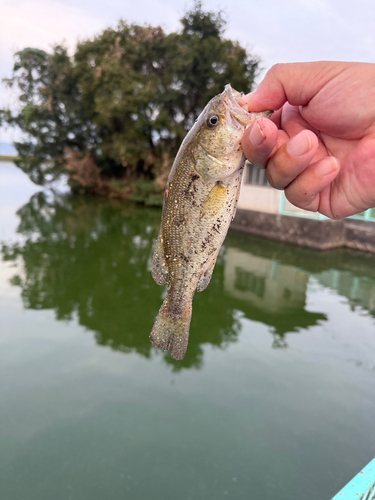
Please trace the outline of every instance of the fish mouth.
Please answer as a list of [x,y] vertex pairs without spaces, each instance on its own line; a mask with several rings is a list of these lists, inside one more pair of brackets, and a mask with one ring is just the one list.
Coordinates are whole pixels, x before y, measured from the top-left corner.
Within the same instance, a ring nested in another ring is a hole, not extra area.
[[247,125],[241,117],[238,117],[238,115],[230,109],[227,109],[226,113],[228,122],[229,122],[232,127],[242,132]]
[[243,92],[239,92],[232,88],[231,84],[227,84],[226,86],[225,84],[224,92],[222,93],[226,94],[233,106],[235,107],[239,106],[238,102],[243,95]]
[[233,89],[230,84],[227,84],[224,89],[223,96],[227,109],[232,120],[232,124],[238,128],[247,127],[251,123],[253,119],[250,112],[249,113],[242,107],[237,103],[243,94]]

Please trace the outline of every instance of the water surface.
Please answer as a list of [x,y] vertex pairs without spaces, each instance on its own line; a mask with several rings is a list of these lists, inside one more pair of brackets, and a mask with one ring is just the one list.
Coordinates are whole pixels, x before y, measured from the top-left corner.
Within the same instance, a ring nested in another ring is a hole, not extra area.
[[3,201],[0,224],[2,247],[0,267],[0,491],[2,500],[114,499],[147,500],[205,499],[300,500],[329,499],[375,455],[375,255],[340,250],[323,253],[284,245],[231,232],[226,240],[209,287],[194,298],[190,341],[185,359],[181,363],[151,346],[148,336],[166,290],[153,282],[150,273],[153,241],[157,234],[160,212],[118,203],[39,192],[9,164],[7,183],[1,182],[4,164],[0,164],[0,196]]

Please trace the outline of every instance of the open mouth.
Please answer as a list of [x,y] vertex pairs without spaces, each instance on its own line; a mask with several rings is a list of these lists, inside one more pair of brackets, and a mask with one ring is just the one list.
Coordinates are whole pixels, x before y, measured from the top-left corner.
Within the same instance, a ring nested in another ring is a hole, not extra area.
[[240,128],[245,127],[249,124],[250,120],[249,121],[250,114],[241,107],[238,103],[236,97],[232,94],[235,92],[237,93],[239,98],[241,94],[237,92],[232,89],[230,85],[227,85],[225,88],[226,97],[225,101],[229,114],[227,113],[227,117],[228,119],[230,114],[231,121],[233,125],[237,128],[242,129]]
[[231,126],[239,130],[243,130],[246,125],[246,123],[245,123],[239,119],[238,115],[231,109],[228,109],[227,112],[227,119]]
[[226,109],[226,118],[228,122],[235,128],[239,130],[243,130],[249,123],[249,114],[238,105],[233,109],[230,102]]

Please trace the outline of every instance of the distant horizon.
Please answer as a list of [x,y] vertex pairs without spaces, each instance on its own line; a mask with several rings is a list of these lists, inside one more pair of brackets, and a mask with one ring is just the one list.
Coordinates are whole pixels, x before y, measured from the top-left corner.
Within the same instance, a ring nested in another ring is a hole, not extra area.
[[14,146],[13,147],[13,142],[9,141],[10,142],[4,142],[0,141],[0,156],[16,156],[17,154],[17,152]]

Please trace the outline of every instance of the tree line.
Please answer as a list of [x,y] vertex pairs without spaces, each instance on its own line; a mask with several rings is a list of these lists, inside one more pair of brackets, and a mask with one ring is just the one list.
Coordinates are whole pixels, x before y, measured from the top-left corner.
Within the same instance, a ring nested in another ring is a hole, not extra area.
[[121,19],[116,28],[108,28],[93,38],[79,42],[72,57],[64,45],[57,45],[49,52],[34,48],[25,48],[15,54],[12,75],[3,82],[18,91],[20,105],[18,110],[0,109],[0,123],[18,127],[27,139],[15,144],[18,154],[17,164],[35,183],[43,185],[69,172],[70,186],[103,194],[128,194],[134,191],[133,182],[140,179],[153,181],[153,187],[138,181],[138,186],[149,198],[162,189],[174,157],[183,138],[208,100],[223,90],[224,84],[231,83],[237,90],[250,91],[259,67],[259,58],[250,54],[238,42],[224,38],[226,21],[221,13],[204,11],[201,2],[197,2],[182,16],[180,31],[167,33],[159,26],[129,24]]

